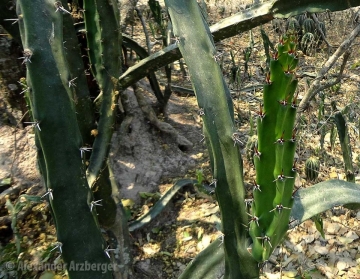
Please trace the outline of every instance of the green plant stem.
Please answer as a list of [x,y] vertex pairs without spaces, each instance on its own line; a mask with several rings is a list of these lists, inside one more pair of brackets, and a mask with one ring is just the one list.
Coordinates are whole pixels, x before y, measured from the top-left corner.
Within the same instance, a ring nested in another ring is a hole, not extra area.
[[176,1],[171,0],[166,1],[174,28],[174,33],[179,39],[179,48],[189,69],[190,75],[199,106],[203,113],[204,129],[208,145],[209,153],[212,153],[213,171],[213,176],[217,181],[215,190],[221,213],[224,237],[225,261],[225,278],[257,278],[259,274],[259,267],[247,250],[247,234],[246,227],[248,219],[245,209],[244,196],[244,189],[242,173],[242,162],[238,146],[234,143],[233,136],[235,132],[234,127],[234,112],[229,91],[224,82],[220,68],[214,57],[216,53],[209,29],[201,14],[198,4],[194,1]]

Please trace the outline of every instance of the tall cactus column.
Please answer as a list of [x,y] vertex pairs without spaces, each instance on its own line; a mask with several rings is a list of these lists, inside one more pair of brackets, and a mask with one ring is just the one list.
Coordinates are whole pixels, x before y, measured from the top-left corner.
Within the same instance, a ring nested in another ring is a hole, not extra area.
[[289,218],[293,201],[292,196],[296,172],[293,161],[295,152],[296,140],[296,132],[294,125],[296,114],[296,97],[295,93],[297,82],[294,72],[298,62],[296,55],[296,37],[292,35],[282,37],[276,52],[270,62],[270,72],[266,77],[266,84],[264,85],[263,100],[258,113],[258,145],[254,153],[254,161],[256,169],[256,179],[253,191],[254,201],[252,207],[252,221],[250,225],[250,234],[253,240],[252,252],[255,259],[260,262],[266,261],[284,236],[288,227]]
[[224,81],[217,59],[217,52],[214,46],[209,29],[196,1],[180,0],[166,0],[174,29],[174,33],[178,38],[178,45],[190,72],[190,76],[199,106],[199,113],[203,120],[204,131],[211,159],[216,194],[220,208],[224,236],[225,266],[225,279],[258,278],[259,274],[257,263],[247,249],[249,245],[247,229],[248,219],[245,208],[242,169],[242,162],[238,145],[239,139],[235,127],[233,106],[229,91]]
[[[93,198],[87,181],[80,150],[83,145],[76,117],[75,107],[69,85],[71,79],[64,56],[63,32],[73,32],[73,30],[64,30],[62,23],[62,17],[69,16],[60,2],[52,0],[37,0],[31,1],[17,0],[17,8],[24,52],[24,62],[27,68],[27,82],[29,87],[35,129],[43,157],[43,173],[47,188],[47,197],[52,209],[56,225],[59,251],[68,267],[70,278],[112,278],[111,271],[108,267],[110,261],[107,255],[106,244],[101,235],[92,206]],[[99,266],[94,270],[82,271],[76,268],[76,264],[85,264],[85,262]]]

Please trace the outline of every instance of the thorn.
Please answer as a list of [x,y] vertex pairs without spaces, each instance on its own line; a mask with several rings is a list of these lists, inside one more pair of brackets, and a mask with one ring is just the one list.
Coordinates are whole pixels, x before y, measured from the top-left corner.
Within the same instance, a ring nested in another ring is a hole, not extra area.
[[220,57],[222,56],[224,52],[220,52],[216,54],[215,53],[213,57],[215,61],[215,62],[219,62],[220,61]]
[[108,257],[110,260],[110,256],[109,252],[114,251],[116,250],[114,249],[109,249],[109,245],[104,251],[105,253]]
[[270,79],[270,72],[267,72],[266,75],[265,80],[266,84],[270,84],[269,85],[272,83]]
[[264,243],[265,241],[268,242],[269,245],[272,249],[272,243],[271,245],[270,237],[269,237],[265,235],[264,237],[255,237],[258,239],[262,239],[263,241],[262,245],[264,246]]
[[92,212],[94,206],[102,206],[101,202],[102,200],[101,198],[100,200],[94,201],[93,200],[90,204],[90,212]]
[[245,199],[244,202],[245,202],[245,206],[246,208],[251,206],[251,205],[253,201],[253,199]]
[[50,199],[53,200],[53,190],[50,188],[48,188],[47,192],[43,195],[40,197],[43,198],[48,195],[49,195]]
[[262,119],[263,120],[265,116],[265,112],[264,114],[262,107],[263,109],[263,104],[260,103],[260,108],[258,112],[257,111],[257,115],[260,119],[262,123]]
[[181,39],[183,39],[177,36],[176,36],[173,38],[171,39],[174,40],[176,45],[178,45],[180,42]]
[[256,183],[256,182],[254,179],[254,184],[253,191],[257,190],[261,192],[260,185]]
[[24,122],[24,124],[32,124],[32,127],[36,127],[40,132],[41,130],[41,129],[39,125],[41,123],[38,121],[34,121],[36,122]]
[[234,134],[233,132],[232,139],[234,142],[234,146],[237,144],[243,144],[243,143],[240,139],[240,134],[237,132],[235,132]]
[[76,87],[76,83],[75,85],[74,80],[75,80],[79,77],[76,77],[72,79],[68,82],[68,87],[70,88],[72,86]]
[[198,112],[199,117],[200,116],[204,116],[205,114],[204,109],[202,108],[200,108]]
[[56,8],[56,11],[55,12],[61,11],[65,13],[71,14],[70,12],[65,9],[60,1],[56,1],[54,4]]
[[286,179],[287,178],[293,178],[295,177],[284,176],[283,173],[283,169],[280,175],[278,175],[278,177],[272,182],[276,182],[277,180],[282,181]]
[[254,156],[258,157],[259,161],[260,160],[261,152],[260,153],[255,145],[254,150]]
[[291,107],[296,109],[298,107],[297,102],[298,92],[297,92],[292,102]]
[[24,56],[17,59],[23,59],[22,65],[23,64],[29,62],[31,63],[31,58],[33,54],[33,52],[29,49],[24,49],[23,54]]
[[279,212],[280,214],[282,210],[285,209],[291,210],[291,208],[285,207],[281,204],[277,204],[275,208],[269,211],[270,212],[274,212],[272,211],[278,210]]
[[89,147],[82,147],[78,150],[80,150],[82,160],[84,158],[85,152],[89,152],[93,149]]
[[218,240],[219,238],[221,242],[219,246],[218,247],[224,243],[224,236],[225,236],[221,231],[220,234],[218,238]]
[[297,160],[296,158],[295,160],[292,167],[291,171],[296,172],[297,172],[296,164]]
[[258,225],[256,226],[259,226],[259,222],[258,224],[259,218],[248,213],[246,214],[248,215],[252,218],[250,218],[250,222],[247,224],[251,224],[249,223],[254,222]]
[[51,252],[56,249],[58,248],[61,255],[62,253],[62,248],[63,244],[60,242],[56,242],[55,245],[55,247],[49,251]]
[[11,24],[13,25],[17,23],[20,19],[18,18],[14,19],[4,19],[4,21],[15,21]]
[[284,130],[280,139],[279,137],[278,141],[277,139],[275,143],[274,141],[274,144],[279,143],[277,144],[283,145],[283,144],[285,141],[283,137],[284,137]]
[[296,143],[296,136],[297,128],[295,127],[292,132],[292,136],[290,140],[289,141],[294,143],[295,141]]

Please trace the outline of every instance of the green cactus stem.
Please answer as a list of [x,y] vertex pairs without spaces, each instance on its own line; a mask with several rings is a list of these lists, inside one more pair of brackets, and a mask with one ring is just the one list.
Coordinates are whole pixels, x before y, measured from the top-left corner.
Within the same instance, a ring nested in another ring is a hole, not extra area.
[[111,137],[113,132],[115,116],[119,94],[119,88],[117,78],[121,72],[121,35],[118,14],[118,3],[114,0],[109,1],[103,0],[84,0],[84,15],[89,53],[89,57],[93,74],[99,85],[101,92],[101,99],[100,118],[97,130],[98,134],[95,139],[87,172],[88,182],[92,188],[100,172],[105,166],[109,150]]
[[248,218],[245,208],[245,200],[241,157],[238,145],[238,135],[235,129],[233,103],[223,78],[219,65],[216,60],[216,52],[210,31],[196,1],[175,0],[167,0],[166,4],[169,10],[174,29],[174,34],[179,40],[178,45],[188,67],[191,79],[198,103],[200,114],[203,120],[204,133],[210,156],[213,173],[213,177],[216,181],[215,193],[220,207],[224,238],[225,262],[225,278],[258,278],[259,270],[256,262],[248,252],[248,237],[247,230]]
[[267,260],[286,232],[291,211],[294,180],[296,174],[293,165],[296,143],[296,131],[294,127],[296,112],[296,97],[295,92],[297,85],[294,72],[298,62],[296,55],[296,48],[297,40],[295,35],[290,34],[282,38],[277,47],[277,51],[270,62],[270,72],[266,78],[263,95],[263,103],[258,114],[258,144],[254,159],[256,171],[256,178],[253,191],[254,201],[252,205],[250,228],[249,232],[253,241],[252,253],[255,259],[260,262]]
[[[36,123],[34,128],[42,154],[41,170],[46,182],[47,190],[43,197],[49,200],[57,230],[57,240],[61,243],[60,250],[62,258],[66,264],[89,263],[103,264],[109,267],[110,261],[106,253],[107,246],[102,236],[96,220],[96,216],[90,210],[90,205],[93,200],[92,195],[86,179],[85,170],[80,154],[79,148],[83,145],[77,120],[73,98],[68,86],[68,74],[67,63],[63,48],[63,33],[58,31],[63,28],[62,17],[70,15],[60,9],[62,7],[61,2],[50,0],[33,0],[30,6],[27,1],[19,0],[17,4],[17,11],[24,50],[23,62],[27,68],[27,84],[29,88],[33,118]],[[70,278],[112,278],[111,269],[92,271],[82,271],[74,269],[68,269]],[[63,32],[74,32],[64,28]]]

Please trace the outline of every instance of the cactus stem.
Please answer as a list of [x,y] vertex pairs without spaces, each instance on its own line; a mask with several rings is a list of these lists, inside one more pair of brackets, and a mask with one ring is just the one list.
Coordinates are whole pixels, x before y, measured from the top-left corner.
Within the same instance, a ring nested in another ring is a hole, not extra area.
[[281,204],[277,204],[279,205],[276,205],[274,209],[273,209],[268,212],[272,212],[278,210],[278,211],[280,214],[282,210],[285,209],[291,210],[291,208],[285,207]]
[[114,249],[109,248],[109,246],[104,250],[105,254],[109,257],[107,258],[110,258],[110,256],[109,252],[114,251],[116,250]]
[[102,206],[101,201],[102,203],[102,199],[99,200],[95,201],[92,201],[90,204],[90,212],[92,212],[92,211],[95,205],[96,206]]
[[71,13],[64,8],[61,2],[62,1],[56,1],[54,4],[56,8],[56,11],[54,12],[62,11],[60,12],[71,14]]
[[49,187],[47,191],[43,196],[42,194],[41,198],[45,198],[43,197],[49,196],[50,199],[53,200],[53,190],[50,188]]
[[32,124],[32,127],[36,127],[39,131],[41,131],[40,124],[40,122],[36,120],[37,121],[31,122],[24,122],[24,124]]

